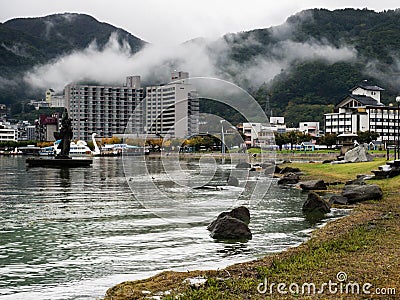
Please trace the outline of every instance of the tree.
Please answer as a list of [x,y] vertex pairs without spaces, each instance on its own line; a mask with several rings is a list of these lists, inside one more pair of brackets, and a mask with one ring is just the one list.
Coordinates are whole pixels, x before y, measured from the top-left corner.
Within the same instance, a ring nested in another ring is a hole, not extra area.
[[122,142],[121,138],[115,137],[117,136],[114,136],[110,138],[102,138],[102,144],[120,144]]
[[327,145],[329,147],[330,147],[336,144],[337,138],[337,134],[333,133],[329,133],[327,134],[324,135],[326,136],[322,136],[319,141],[320,144]]
[[367,143],[367,144],[375,140],[379,137],[379,134],[375,132],[371,131],[358,131],[357,134],[358,135],[357,142],[361,144],[363,143]]
[[275,137],[275,144],[278,145],[280,150],[282,150],[282,146],[287,143],[288,143],[288,140],[286,134],[276,132],[274,133]]

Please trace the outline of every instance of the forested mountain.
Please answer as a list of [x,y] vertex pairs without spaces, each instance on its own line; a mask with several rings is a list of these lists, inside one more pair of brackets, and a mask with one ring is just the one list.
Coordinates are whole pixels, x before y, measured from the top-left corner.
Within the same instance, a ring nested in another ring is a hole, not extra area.
[[147,43],[140,39],[121,29],[106,23],[102,23],[90,16],[82,14],[68,13],[35,18],[23,18],[13,19],[1,24],[0,25],[0,103],[9,103],[21,97],[27,96],[27,86],[22,82],[18,82],[15,78],[21,78],[24,72],[36,65],[42,64],[69,53],[87,48],[90,44],[95,42],[97,47],[100,49],[106,45],[112,34],[116,35],[120,43],[127,43],[132,53],[139,51]]
[[[230,58],[243,64],[261,55],[273,62],[288,59],[287,55],[292,55],[291,59],[279,73],[271,80],[262,84],[260,88],[254,91],[255,97],[263,107],[267,107],[269,114],[280,115],[285,115],[288,121],[297,124],[300,120],[309,121],[319,115],[321,121],[323,112],[332,108],[332,104],[337,104],[348,91],[358,82],[367,79],[385,88],[383,99],[384,103],[394,102],[394,97],[400,93],[400,10],[380,12],[361,10],[347,9],[331,11],[323,9],[314,9],[301,12],[288,18],[285,25],[224,36],[231,46]],[[269,96],[269,107],[265,102]]]
[[[182,65],[190,74],[196,73],[194,63],[198,65],[200,76],[202,71],[212,69],[215,76],[233,81],[249,91],[270,114],[286,116],[287,121],[295,125],[300,121],[322,120],[323,113],[331,110],[354,85],[365,79],[384,88],[383,102],[390,103],[400,92],[400,10],[379,12],[368,10],[345,9],[331,11],[324,9],[309,9],[289,17],[285,23],[279,26],[226,35],[215,41],[209,42],[204,39],[196,39],[183,44],[187,51],[176,51],[176,57],[164,56],[158,65],[156,52],[140,56],[149,59],[140,64],[145,69],[154,68],[147,73],[157,75],[160,68],[180,68],[179,61],[185,61]],[[18,82],[16,78],[34,66],[47,63],[68,53],[85,49],[95,41],[99,50],[104,47],[113,32],[117,32],[119,43],[127,43],[132,53],[139,51],[146,43],[127,32],[105,23],[101,23],[89,16],[76,14],[60,14],[41,18],[15,19],[0,25],[0,103],[9,103],[27,96],[27,83]],[[193,56],[191,60],[181,57],[182,55]],[[120,73],[120,78],[130,74]],[[150,84],[153,78],[145,78]],[[167,49],[162,49],[160,53],[165,54]],[[159,77],[152,82],[161,82]],[[205,48],[204,53],[196,50]],[[138,71],[133,67],[132,72]],[[269,98],[269,105],[265,102]],[[224,115],[231,115],[225,111]]]

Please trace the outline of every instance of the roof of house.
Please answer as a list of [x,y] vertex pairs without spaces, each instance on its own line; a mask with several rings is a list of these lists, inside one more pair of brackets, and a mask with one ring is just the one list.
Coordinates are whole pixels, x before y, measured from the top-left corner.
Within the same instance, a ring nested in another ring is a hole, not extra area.
[[354,99],[364,105],[380,105],[382,104],[375,99],[371,97],[363,95],[350,95],[348,96]]
[[342,107],[346,104],[348,103],[349,98],[353,99],[357,101],[363,106],[383,106],[385,105],[379,102],[375,99],[371,97],[363,95],[358,95],[348,94],[338,105],[337,103],[336,108]]
[[356,86],[349,90],[351,91],[351,92],[360,87],[366,90],[375,91],[384,91],[384,89],[378,86],[369,84],[367,80],[364,80],[356,85]]

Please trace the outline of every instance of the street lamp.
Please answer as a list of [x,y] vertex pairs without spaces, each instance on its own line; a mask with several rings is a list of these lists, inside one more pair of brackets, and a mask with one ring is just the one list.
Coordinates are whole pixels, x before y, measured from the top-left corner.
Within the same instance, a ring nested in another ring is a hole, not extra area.
[[221,152],[224,156],[225,152],[225,142],[224,133],[223,122],[226,120],[220,120],[221,126]]
[[[399,129],[400,123],[399,117],[400,115],[399,111],[400,109],[400,96],[398,96],[396,97],[397,107],[397,143],[396,147],[397,151],[397,159],[400,159],[400,136],[399,138],[400,131],[400,127]],[[396,158],[396,154],[395,155],[395,160]],[[396,153],[396,151],[394,152]]]

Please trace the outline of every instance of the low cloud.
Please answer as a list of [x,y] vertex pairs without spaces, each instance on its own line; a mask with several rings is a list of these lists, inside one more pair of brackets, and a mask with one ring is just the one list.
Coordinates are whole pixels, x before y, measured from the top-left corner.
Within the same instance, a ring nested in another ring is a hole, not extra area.
[[377,60],[369,61],[365,67],[363,71],[366,75],[375,78],[384,83],[388,87],[392,89],[397,92],[399,92],[400,80],[400,58],[393,54],[392,57],[392,64],[388,66],[383,64]]
[[136,54],[132,55],[128,43],[119,44],[117,34],[113,34],[106,45],[100,50],[95,41],[86,49],[82,51],[76,51],[68,55],[59,58],[44,65],[37,66],[25,74],[24,81],[33,87],[44,88],[42,89],[52,88],[59,92],[68,84],[74,82],[97,82],[107,84],[121,84],[124,80],[125,76],[132,75],[140,75],[145,82],[156,82],[160,83],[169,81],[171,70],[176,69],[185,70],[189,71],[191,76],[215,76],[213,64],[210,58],[206,53],[206,49],[203,43],[199,44],[194,42],[184,44],[171,48],[166,48],[149,45]]
[[357,57],[357,50],[353,47],[344,46],[339,48],[329,44],[328,42],[322,42],[310,40],[305,43],[301,43],[288,40],[279,43],[274,49],[275,54],[280,55],[287,61],[293,61],[298,60],[303,61],[322,60],[326,62],[331,64],[340,61],[351,61]]
[[[321,41],[311,40],[303,43],[286,40],[277,43],[268,50],[269,55],[257,55],[245,63],[240,64],[232,62],[228,67],[230,73],[236,74],[234,81],[241,83],[245,83],[252,88],[256,88],[263,84],[271,80],[283,70],[288,70],[296,62],[314,61],[317,60],[330,64],[343,61],[348,62],[355,60],[357,57],[357,51],[354,47],[346,46],[336,47],[330,44],[326,41],[322,42]],[[246,42],[253,40],[247,37]],[[254,46],[259,46],[258,40]]]
[[[47,64],[35,67],[24,75],[24,81],[34,88],[52,88],[60,93],[67,84],[74,82],[97,82],[105,84],[122,84],[127,75],[140,75],[145,84],[155,84],[169,82],[170,78],[170,73],[173,69],[188,71],[192,77],[203,76],[216,77],[235,82],[240,85],[256,88],[264,82],[268,82],[284,69],[288,68],[293,61],[323,60],[330,64],[339,61],[348,61],[356,58],[357,53],[354,48],[345,46],[338,48],[326,42],[315,41],[311,40],[304,43],[300,43],[289,40],[279,42],[270,49],[268,58],[262,54],[254,56],[243,63],[234,62],[229,56],[231,44],[229,39],[213,41],[198,39],[173,47],[164,47],[149,45],[137,53],[133,55],[127,42],[119,43],[117,34],[112,34],[106,46],[100,49],[94,40],[86,50],[76,51],[52,61]],[[260,47],[260,42],[250,35],[246,39],[245,47],[256,45]]]

